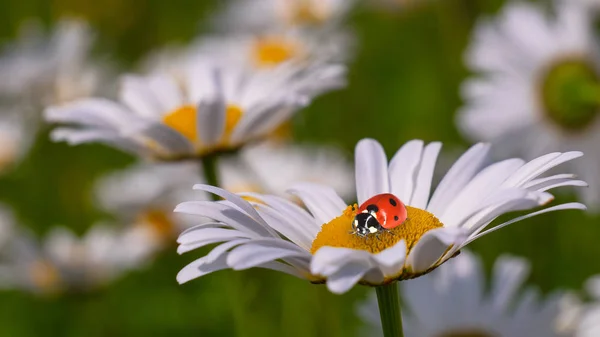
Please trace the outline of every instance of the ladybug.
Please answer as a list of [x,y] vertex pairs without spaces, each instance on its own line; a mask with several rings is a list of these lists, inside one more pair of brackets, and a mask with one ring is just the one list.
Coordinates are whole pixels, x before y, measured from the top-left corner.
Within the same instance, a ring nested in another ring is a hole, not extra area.
[[355,234],[361,237],[366,237],[370,234],[375,234],[377,238],[382,231],[392,232],[388,231],[404,223],[407,218],[407,209],[403,202],[393,194],[387,193],[383,194],[379,194],[367,200],[358,208],[357,213],[353,220],[351,234]]

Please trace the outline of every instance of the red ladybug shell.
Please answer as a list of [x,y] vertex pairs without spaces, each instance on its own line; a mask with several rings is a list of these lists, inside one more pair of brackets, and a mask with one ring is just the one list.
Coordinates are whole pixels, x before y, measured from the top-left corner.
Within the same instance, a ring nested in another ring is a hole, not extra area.
[[379,194],[365,201],[358,209],[358,213],[374,213],[377,220],[383,228],[390,229],[394,228],[403,223],[407,218],[407,210],[403,202],[393,194],[387,193]]

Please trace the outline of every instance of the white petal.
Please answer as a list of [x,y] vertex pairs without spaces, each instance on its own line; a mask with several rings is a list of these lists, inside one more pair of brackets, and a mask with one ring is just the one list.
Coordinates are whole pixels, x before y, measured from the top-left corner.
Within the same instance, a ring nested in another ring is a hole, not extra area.
[[407,264],[415,273],[423,272],[436,264],[448,249],[452,245],[459,245],[467,239],[467,236],[465,232],[459,228],[438,228],[426,232],[419,240],[409,253],[407,260]]
[[237,195],[217,187],[212,186],[203,184],[196,184],[193,188],[209,192],[217,195],[231,202],[240,209],[247,213],[251,217],[264,227],[273,236],[277,237],[277,235],[260,216],[257,211],[253,208],[251,204]]
[[288,257],[310,257],[309,253],[293,244],[287,241],[281,240],[255,240],[247,244],[238,247],[229,252],[227,259],[227,263],[235,270],[239,270],[251,268],[267,262],[274,261],[280,259],[284,259]]
[[416,179],[416,183],[413,195],[410,200],[407,201],[407,204],[418,208],[425,209],[427,205],[430,193],[433,175],[438,154],[441,148],[442,144],[438,142],[434,142],[429,144],[425,147],[417,175]]
[[476,173],[480,171],[488,157],[490,144],[480,143],[473,146],[458,159],[441,181],[435,191],[427,207],[428,211],[433,214],[442,214],[450,203],[473,177]]
[[284,215],[270,207],[259,203],[253,203],[261,216],[266,220],[270,227],[274,229],[291,241],[307,251],[310,251],[314,237],[305,229],[308,224],[299,225],[284,216]]
[[537,188],[543,188],[543,187],[556,181],[562,181],[568,179],[573,179],[577,176],[573,174],[559,174],[551,176],[535,179],[530,181],[523,185],[523,187],[532,190],[537,190]]
[[319,227],[335,218],[340,216],[347,206],[332,188],[323,185],[310,183],[295,184],[289,191],[289,192],[298,196],[309,210],[315,219],[316,223]]
[[158,120],[166,113],[168,113],[156,97],[154,92],[152,91],[144,77],[128,75],[122,78],[122,87],[120,91],[120,99],[139,116],[147,118],[151,120]]
[[587,209],[585,205],[578,203],[567,203],[543,209],[542,210],[524,215],[511,220],[496,226],[488,230],[478,234],[470,238],[461,246],[465,246],[471,242],[483,236],[516,222],[538,215],[554,211],[561,210],[574,209],[585,210]]
[[130,136],[138,136],[157,144],[157,145],[170,154],[176,155],[193,153],[194,148],[190,141],[179,132],[164,124],[160,123],[153,123],[147,125],[143,130],[139,130],[139,134]]
[[382,147],[376,140],[366,138],[360,141],[356,146],[355,152],[356,178],[356,183],[358,203],[361,204],[368,199],[376,195],[383,193],[390,193],[390,188],[386,156]]
[[199,137],[204,146],[210,146],[220,141],[224,134],[227,107],[223,95],[220,82],[220,74],[216,73],[211,75],[213,88],[206,94],[202,97],[201,97],[197,107],[197,128]]
[[207,263],[211,263],[215,261],[224,254],[228,252],[232,248],[241,244],[245,243],[249,241],[248,239],[240,239],[238,240],[232,240],[221,244],[212,249],[207,255],[203,257],[204,261]]
[[521,186],[526,183],[542,174],[550,169],[567,161],[569,161],[582,156],[584,154],[575,150],[571,152],[561,153],[551,153],[537,158],[529,162],[522,167],[503,184],[505,186]]
[[396,274],[401,271],[405,261],[406,257],[406,251],[407,249],[405,240],[401,240],[393,246],[382,251],[374,255],[374,259],[379,265],[379,267],[385,276],[390,276]]
[[484,200],[491,194],[497,191],[500,185],[514,172],[523,165],[523,161],[519,159],[508,159],[491,165],[480,172],[459,192],[448,206],[443,214],[438,214],[438,217],[442,223],[458,223],[459,219],[464,218],[465,214],[472,213],[472,209],[477,209],[480,204]]
[[[255,220],[243,212],[237,209],[221,203],[208,201],[192,201],[182,203],[176,206],[174,212],[178,212],[187,214],[198,215],[205,217],[211,218],[237,230],[248,233],[254,233],[259,236],[270,236],[270,232],[265,229],[263,225],[260,224]],[[185,231],[181,235],[185,235],[200,228],[196,226]]]
[[185,283],[191,280],[219,270],[228,269],[229,267],[226,263],[226,256],[222,256],[211,263],[207,263],[203,258],[198,259],[184,267],[177,275],[177,280],[179,284]]
[[240,194],[240,195],[247,196],[260,200],[280,212],[286,217],[292,221],[298,226],[304,226],[314,238],[320,230],[321,226],[316,224],[314,219],[309,212],[289,200],[276,196],[249,192]]
[[497,259],[494,265],[490,295],[491,304],[493,305],[498,312],[503,312],[508,309],[515,296],[525,281],[529,274],[530,266],[526,259],[507,256],[502,256]]
[[311,263],[311,274],[318,275],[329,276],[335,273],[347,263],[351,261],[370,261],[371,257],[370,253],[366,251],[347,248],[342,248],[325,246],[320,248],[313,256]]
[[102,143],[116,148],[126,152],[136,154],[142,156],[149,153],[149,149],[148,149],[129,138],[122,137],[113,130],[80,129],[62,128],[58,127],[51,131],[50,138],[54,141],[65,141],[71,145],[75,145],[94,142]]
[[346,265],[336,273],[328,277],[326,283],[329,290],[333,293],[338,294],[342,294],[346,292],[352,288],[363,276],[371,267],[367,265],[358,263],[351,263]]
[[463,229],[468,230],[471,236],[481,231],[497,217],[508,212],[531,209],[541,205],[544,205],[552,201],[554,197],[550,194],[545,192],[527,191],[526,195],[522,197],[495,204],[480,211],[459,225]]
[[[470,228],[474,215],[485,210],[489,207],[493,207],[502,204],[519,199],[527,198],[532,193],[522,189],[510,188],[512,189],[499,190],[492,195],[486,198],[476,205],[472,207],[455,211],[452,217],[446,217],[443,223],[445,227],[457,227]],[[471,221],[467,223],[470,218]]]
[[539,186],[538,184],[538,189],[536,190],[542,192],[559,187],[570,186],[584,187],[588,187],[589,186],[587,182],[580,180],[576,180],[568,179],[561,181],[557,181],[552,184],[548,184],[545,186]]
[[178,238],[177,242],[183,245],[194,244],[198,242],[208,241],[214,239],[240,238],[245,237],[249,237],[248,234],[237,230],[218,228],[204,228],[184,233]]
[[389,166],[389,173],[391,192],[404,202],[411,199],[415,186],[415,173],[421,161],[421,156],[424,144],[422,140],[414,140],[409,142],[408,142],[399,149],[391,160]]
[[261,137],[287,120],[298,109],[295,107],[282,104],[276,104],[269,107],[264,107],[251,111],[247,111],[242,117],[234,129],[231,135],[231,141],[234,143],[241,143],[247,140]]
[[297,278],[306,279],[306,276],[299,271],[298,269],[291,266],[278,261],[269,261],[271,262],[264,263],[255,267],[260,268],[268,269],[285,273],[289,275],[297,277]]

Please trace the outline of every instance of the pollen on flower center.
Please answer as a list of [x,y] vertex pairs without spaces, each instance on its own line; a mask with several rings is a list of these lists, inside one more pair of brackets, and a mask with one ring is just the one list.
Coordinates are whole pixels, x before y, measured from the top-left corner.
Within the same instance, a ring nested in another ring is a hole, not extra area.
[[324,246],[340,247],[364,250],[374,253],[380,252],[394,245],[402,239],[406,241],[408,252],[419,240],[423,234],[432,229],[443,227],[443,224],[432,214],[424,210],[407,206],[408,218],[404,223],[390,230],[393,234],[385,232],[379,233],[379,240],[373,235],[369,235],[366,239],[355,234],[351,234],[352,222],[356,213],[357,205],[352,206],[348,206],[342,215],[323,225],[320,231],[312,244],[311,253],[314,254],[320,248]]
[[584,60],[574,59],[568,59],[556,63],[547,69],[541,83],[541,96],[545,111],[549,119],[567,131],[577,131],[582,129],[589,125],[598,115],[600,108],[600,80],[593,65]]
[[257,39],[254,45],[254,53],[255,61],[259,66],[266,67],[272,66],[289,60],[297,54],[297,47],[292,42],[280,37],[263,37]]
[[[192,105],[184,105],[163,117],[163,123],[177,131],[194,143],[198,140],[197,121],[197,108]],[[228,105],[226,109],[225,125],[222,142],[226,144],[235,127],[243,115],[243,111],[238,105]]]

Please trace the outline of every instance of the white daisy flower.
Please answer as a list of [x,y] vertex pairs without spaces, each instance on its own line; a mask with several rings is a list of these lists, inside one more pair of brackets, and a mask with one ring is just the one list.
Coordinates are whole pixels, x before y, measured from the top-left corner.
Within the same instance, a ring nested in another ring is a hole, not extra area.
[[122,233],[132,250],[130,254],[137,256],[136,260],[148,260],[156,253],[172,242],[177,234],[197,223],[197,218],[180,214],[174,214],[172,211],[177,204],[186,200],[194,199],[207,200],[209,196],[192,195],[189,186],[199,182],[203,181],[201,169],[197,163],[188,162],[183,163],[139,164],[119,172],[109,174],[98,181],[95,187],[95,192],[98,203],[103,209],[116,215],[119,223],[127,224]]
[[336,62],[344,62],[348,60],[352,53],[353,38],[348,31],[342,31],[328,32],[319,34],[296,29],[283,29],[279,30],[270,30],[255,34],[244,33],[232,34],[224,36],[217,36],[201,38],[190,47],[190,52],[192,60],[194,54],[205,55],[210,55],[214,58],[226,59],[233,63],[241,63],[257,70],[270,69],[285,63],[291,63],[305,66],[314,66]]
[[82,97],[87,97],[97,92],[108,69],[106,65],[94,62],[89,58],[94,37],[88,25],[83,21],[71,19],[65,19],[58,22],[52,32],[47,35],[43,33],[41,27],[35,22],[26,22],[23,26],[17,41],[4,47],[0,56],[0,77],[4,79],[0,84],[0,96],[17,104],[36,109],[49,104],[61,104]]
[[597,168],[600,156],[596,146],[600,141],[600,66],[598,62],[598,50],[589,10],[575,1],[564,1],[556,0],[555,16],[550,15],[542,5],[525,2],[508,3],[496,19],[481,21],[476,27],[473,40],[467,54],[467,63],[479,76],[468,80],[463,87],[463,96],[467,104],[458,115],[458,125],[467,137],[477,141],[483,140],[497,142],[500,155],[516,155],[532,158],[551,151],[583,150],[587,154],[586,159],[572,163],[572,171],[590,182],[593,188],[580,190],[587,202],[594,206],[600,205],[599,172]]
[[265,142],[258,145],[244,148],[237,157],[223,158],[218,165],[219,185],[228,191],[236,193],[245,192],[256,192],[277,195],[283,197],[290,197],[285,191],[293,184],[305,181],[316,183],[328,184],[344,199],[351,199],[355,194],[354,186],[346,183],[353,178],[353,170],[349,162],[338,150],[328,147],[305,146]]
[[228,3],[222,14],[217,16],[216,25],[224,30],[235,31],[262,31],[272,29],[276,27],[313,27],[334,26],[341,23],[355,4],[356,0],[241,0],[238,0]]
[[80,100],[67,105],[51,107],[45,112],[48,121],[79,125],[79,128],[65,127],[54,130],[52,137],[56,140],[65,140],[72,144],[91,142],[102,142],[144,157],[162,160],[173,160],[210,155],[218,152],[235,150],[244,144],[266,136],[309,102],[314,96],[340,86],[338,66],[325,66],[306,69],[290,65],[265,72],[254,72],[234,64],[217,64],[213,61],[198,59],[186,73],[186,79],[184,83],[169,75],[125,76],[120,93],[120,103],[98,98]]
[[21,160],[29,150],[34,140],[35,132],[33,127],[22,114],[19,114],[15,111],[5,111],[5,113],[0,113],[0,172],[6,171]]
[[[558,293],[541,300],[537,289],[529,288],[523,289],[523,285],[529,273],[530,265],[525,259],[507,256],[499,257],[495,262],[490,285],[485,280],[485,271],[479,258],[464,250],[461,255],[441,268],[419,279],[399,283],[400,296],[403,300],[403,325],[405,335],[424,337],[453,336],[485,336],[508,337],[524,336],[533,337],[549,337],[570,336],[562,332],[559,326],[564,302],[568,300],[568,295]],[[378,305],[374,294],[358,308],[358,316],[371,325],[366,336],[381,335]]]
[[[441,147],[441,143],[432,143],[426,146],[422,141],[412,141],[400,148],[389,164],[380,144],[370,138],[359,142],[355,150],[357,200],[359,204],[383,193],[392,193],[407,205],[408,219],[395,228],[364,237],[350,233],[355,225],[356,205],[348,206],[329,186],[307,183],[296,186],[290,191],[302,200],[308,211],[280,197],[250,193],[238,195],[208,185],[196,185],[195,188],[216,194],[226,200],[213,202],[207,201],[186,202],[177,206],[176,211],[204,216],[216,220],[185,231],[179,238],[179,252],[184,253],[212,243],[223,242],[207,255],[191,263],[180,272],[177,279],[182,283],[217,270],[229,268],[237,270],[259,267],[278,270],[318,283],[326,282],[329,289],[336,293],[346,292],[357,283],[380,285],[399,280],[414,278],[427,273],[455,255],[467,244],[485,235],[510,224],[536,215],[557,210],[586,208],[580,203],[569,203],[547,208],[521,216],[486,230],[492,221],[504,213],[519,210],[526,210],[549,203],[554,198],[546,191],[555,187],[569,185],[581,186],[586,184],[563,174],[544,178],[538,177],[555,166],[581,156],[581,152],[551,153],[529,162],[518,159],[509,159],[484,167],[489,147],[483,143],[473,146],[451,168],[430,197],[431,181],[437,155]],[[376,229],[382,223],[370,221],[359,222],[362,229]],[[385,209],[404,210],[398,202],[391,202]],[[372,213],[363,213],[374,217],[377,213],[370,207]]]
[[576,322],[574,337],[594,337],[600,335],[600,275],[590,278],[586,283],[586,289],[588,294],[592,301],[584,304],[580,302],[569,307],[569,315],[572,321]]
[[66,291],[75,291],[91,289],[106,284],[126,270],[136,267],[139,262],[134,260],[129,253],[129,246],[121,237],[118,232],[104,225],[97,225],[88,231],[84,237],[79,238],[68,229],[59,227],[52,229],[43,242],[39,243],[26,233],[19,233],[11,240],[4,260],[4,264],[0,266],[0,288],[19,288],[38,293],[54,293]]

